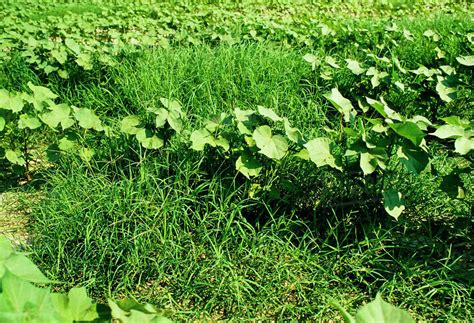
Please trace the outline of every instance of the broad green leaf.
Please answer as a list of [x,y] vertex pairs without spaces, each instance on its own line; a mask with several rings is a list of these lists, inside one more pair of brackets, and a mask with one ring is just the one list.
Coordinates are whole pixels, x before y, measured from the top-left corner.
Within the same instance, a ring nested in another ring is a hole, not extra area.
[[237,159],[235,166],[237,171],[238,171],[248,178],[255,177],[259,175],[262,168],[262,166],[260,162],[250,154],[245,152],[243,152],[241,156]]
[[462,180],[458,174],[450,174],[442,177],[442,181],[440,185],[440,189],[446,193],[452,198],[456,198],[461,199],[465,197],[465,194],[464,189],[462,185]]
[[419,146],[422,142],[423,139],[426,134],[421,130],[417,124],[409,121],[405,121],[407,122],[397,123],[388,123],[388,126],[398,134],[403,137],[404,137],[410,140],[414,145]]
[[378,71],[375,67],[371,67],[367,70],[366,75],[372,76],[371,81],[372,88],[375,88],[380,85],[381,81],[382,80],[388,77],[390,75],[386,72],[382,72]]
[[26,163],[24,158],[22,157],[21,153],[11,150],[6,150],[5,152],[5,156],[6,158],[10,163],[22,166]]
[[0,131],[1,133],[4,129],[6,124],[6,121],[4,117],[0,116]]
[[402,164],[404,164],[408,171],[412,172],[416,174],[420,174],[424,170],[425,170],[429,163],[429,157],[427,153],[422,150],[415,147],[402,146],[397,150],[397,155]]
[[401,115],[390,108],[388,106],[382,97],[380,101],[379,101],[366,97],[366,99],[367,103],[371,106],[384,117],[388,118],[393,120],[402,121],[403,117]]
[[59,50],[55,49],[50,52],[51,56],[54,58],[62,65],[66,62],[67,58],[67,53],[66,51],[61,49]]
[[448,83],[444,80],[446,79],[441,78],[440,80],[439,78],[436,86],[436,90],[442,100],[449,103],[450,102],[454,99],[455,99],[457,95],[455,94],[457,93],[456,88],[452,87],[450,87]]
[[367,175],[372,173],[376,170],[377,164],[376,158],[368,152],[365,152],[360,154],[360,166],[362,170],[364,175]]
[[85,288],[72,288],[67,295],[61,294],[52,294],[51,297],[57,312],[59,313],[61,317],[64,322],[77,321],[92,321],[98,318],[98,314],[96,310],[96,306],[88,296]]
[[[2,261],[8,258],[13,252],[14,251],[12,246],[10,240],[8,239],[4,236],[0,235],[0,266],[2,266]],[[0,275],[0,279],[1,277],[3,275]]]
[[59,322],[58,314],[55,310],[53,302],[49,290],[36,287],[30,283],[17,277],[7,271],[2,280],[2,293],[0,296],[0,322]]
[[181,111],[181,105],[178,101],[166,99],[168,98],[160,98],[160,101],[167,110],[177,110]]
[[67,135],[59,140],[58,148],[62,151],[71,151],[75,149],[76,147],[76,142],[72,140],[69,139]]
[[84,68],[84,70],[92,70],[93,67],[92,62],[92,58],[90,54],[82,53],[80,53],[75,61],[78,65]]
[[290,141],[294,142],[299,145],[303,145],[304,143],[304,139],[302,134],[299,129],[291,127],[291,126],[288,119],[287,118],[283,118],[284,124],[285,132],[287,136]]
[[237,127],[241,134],[248,135],[252,135],[252,133],[254,125],[254,117],[255,111],[253,110],[242,110],[238,108],[235,108],[234,111],[235,119],[237,122]]
[[102,123],[100,119],[95,113],[93,110],[85,108],[81,108],[73,107],[75,120],[76,119],[78,121],[79,125],[80,126],[85,129],[93,129],[97,131],[103,131],[104,127],[103,129]]
[[417,115],[414,116],[406,121],[411,121],[417,124],[420,129],[427,132],[428,126],[432,126],[432,123],[425,117]]
[[113,320],[120,320],[120,322],[135,323],[151,322],[158,323],[167,323],[171,322],[154,308],[152,305],[148,304],[143,305],[133,300],[128,299],[119,301],[114,301],[109,298],[108,303],[111,310],[111,315]]
[[455,69],[452,67],[448,65],[443,65],[439,67],[445,74],[450,75],[455,75],[456,73]]
[[467,66],[474,66],[474,56],[462,56],[460,57],[456,57],[456,60],[461,64]]
[[279,135],[272,135],[272,131],[270,127],[265,125],[266,126],[261,126],[255,129],[252,136],[255,141],[257,146],[260,150],[259,152],[272,159],[278,160],[283,158],[288,150],[288,146],[287,142],[285,138]]
[[327,64],[334,68],[340,68],[340,66],[339,66],[334,58],[330,56],[326,56],[325,60]]
[[333,88],[330,94],[325,94],[324,97],[330,101],[336,108],[339,112],[343,114],[345,122],[349,122],[351,117],[351,116],[355,116],[357,113],[352,104],[347,98],[343,97],[337,88]]
[[428,38],[431,38],[434,42],[438,42],[440,40],[440,36],[437,33],[430,29],[428,29],[423,33],[423,37],[424,36]]
[[3,89],[0,89],[0,109],[7,110],[9,110],[15,113],[21,112],[24,106],[24,102],[21,96],[13,93],[11,93]]
[[342,171],[342,168],[331,151],[331,142],[329,138],[323,137],[318,137],[307,142],[304,146],[307,150],[309,154],[310,160],[314,163],[319,167],[327,165],[336,169]]
[[64,79],[68,79],[69,78],[69,74],[66,70],[62,69],[59,69],[57,72],[60,77]]
[[137,131],[136,136],[136,138],[141,144],[144,148],[151,149],[157,149],[161,148],[164,144],[164,141],[151,131],[151,130],[143,128],[141,128]]
[[384,201],[383,201],[386,212],[391,216],[398,220],[398,218],[404,210],[405,208],[405,203],[402,199],[402,194],[394,189],[393,189],[388,190],[383,192]]
[[89,162],[90,162],[95,154],[94,150],[90,148],[85,147],[81,147],[79,150],[79,157],[84,161],[88,163]]
[[466,155],[467,154],[472,150],[474,150],[474,139],[472,138],[460,137],[455,140],[455,151],[460,154],[462,155]]
[[159,108],[159,109],[155,111],[156,117],[155,122],[155,126],[158,128],[160,128],[164,126],[165,125],[168,118],[168,114],[169,114],[168,110],[164,108]]
[[451,116],[443,118],[440,119],[451,125],[459,126],[463,128],[464,128],[468,127],[470,123],[469,122],[468,120],[462,119],[458,116]]
[[183,123],[182,119],[181,110],[177,110],[173,109],[174,110],[170,110],[167,117],[167,120],[171,128],[175,130],[178,134],[179,133],[182,131],[183,127]]
[[465,136],[465,132],[463,127],[456,125],[449,124],[447,125],[443,125],[438,128],[434,133],[431,133],[431,135],[435,136],[441,139],[453,138],[457,138]]
[[51,281],[46,277],[43,274],[34,263],[22,254],[12,254],[9,258],[5,260],[3,264],[8,271],[17,277],[29,282],[39,283],[41,284],[50,283]]
[[311,64],[313,71],[317,65],[317,57],[315,55],[311,54],[308,53],[303,56],[303,59],[307,62]]
[[191,148],[195,150],[200,151],[204,150],[205,145],[208,144],[214,140],[213,135],[206,129],[200,129],[192,132],[190,137],[191,143],[192,141]]
[[358,323],[413,323],[417,322],[409,315],[409,313],[390,304],[382,300],[381,296],[377,293],[376,299],[360,308],[355,317],[355,321]]
[[128,134],[135,135],[141,128],[137,126],[141,123],[138,117],[139,116],[131,115],[126,117],[121,121],[121,131],[126,134]]
[[47,101],[48,99],[53,100],[57,98],[58,96],[52,92],[52,91],[45,87],[41,86],[36,86],[34,85],[30,82],[28,82],[28,86],[31,90],[33,93],[35,99],[41,101]]
[[294,156],[301,159],[306,160],[310,160],[310,158],[309,151],[305,148],[302,149],[297,153],[292,156]]
[[33,116],[26,114],[21,114],[18,121],[18,128],[21,129],[26,129],[24,128],[32,129],[36,129],[40,127],[41,125],[41,123],[39,119]]
[[263,116],[275,122],[278,122],[283,120],[282,118],[275,113],[272,109],[266,108],[262,106],[258,106],[258,113]]
[[66,38],[65,40],[65,44],[69,49],[73,51],[73,52],[77,57],[81,52],[81,50],[79,45],[74,39],[70,38]]
[[74,120],[70,116],[70,107],[65,104],[57,104],[59,105],[54,105],[50,107],[50,111],[40,115],[40,118],[45,124],[54,129],[60,124],[61,124],[63,130],[64,130],[70,127],[74,124]]
[[222,112],[222,113],[211,116],[208,120],[205,121],[205,128],[209,130],[210,132],[214,132],[223,126],[230,123],[230,119],[228,115],[226,113]]
[[350,69],[354,75],[359,75],[365,72],[367,70],[363,68],[362,68],[357,60],[346,59],[348,69]]

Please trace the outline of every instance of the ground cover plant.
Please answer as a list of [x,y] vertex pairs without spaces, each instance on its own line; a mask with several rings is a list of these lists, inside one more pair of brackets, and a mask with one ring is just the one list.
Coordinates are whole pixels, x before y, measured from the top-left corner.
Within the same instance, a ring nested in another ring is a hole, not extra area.
[[[213,3],[198,2],[186,5],[172,3],[59,5],[48,2],[2,4],[0,98],[0,162],[2,181],[24,185],[1,185],[3,191],[36,194],[34,199],[21,199],[29,219],[27,249],[48,278],[64,282],[54,288],[65,292],[77,285],[85,286],[99,302],[127,297],[165,309],[174,319],[359,319],[349,314],[378,295],[407,310],[415,319],[465,320],[472,316],[472,202],[474,133],[473,124],[473,38],[472,5],[466,2],[425,1],[417,3],[389,1],[370,6],[361,1],[334,3]],[[378,296],[375,305],[389,309]]]

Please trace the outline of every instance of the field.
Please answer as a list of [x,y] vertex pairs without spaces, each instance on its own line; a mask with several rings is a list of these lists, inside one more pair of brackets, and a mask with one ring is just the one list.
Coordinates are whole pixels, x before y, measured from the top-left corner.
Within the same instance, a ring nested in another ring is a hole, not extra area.
[[[95,309],[82,287],[96,303],[110,306],[99,317],[142,322],[147,312],[151,319],[202,320],[341,321],[380,295],[393,320],[408,321],[408,315],[417,320],[472,321],[474,268],[473,242],[474,180],[474,5],[467,1],[427,0],[273,1],[84,1],[79,4],[24,0],[0,2],[0,248],[0,274],[0,322],[20,322],[50,310],[36,298],[15,308],[8,288],[21,278],[27,288],[51,288],[51,312],[64,320],[94,320]],[[67,299],[85,302],[80,317],[67,307]],[[379,318],[360,311],[353,322],[377,322]],[[30,269],[12,269],[12,257]],[[147,305],[113,302],[127,298]],[[23,257],[23,251],[44,274]]]

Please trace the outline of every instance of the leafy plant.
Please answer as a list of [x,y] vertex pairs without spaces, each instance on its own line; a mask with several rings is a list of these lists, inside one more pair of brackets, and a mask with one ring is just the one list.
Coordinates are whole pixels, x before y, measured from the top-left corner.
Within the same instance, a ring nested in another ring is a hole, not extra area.
[[337,307],[347,323],[377,323],[381,322],[392,323],[400,322],[407,323],[416,322],[409,314],[409,313],[386,302],[381,297],[378,293],[375,300],[361,307],[354,316],[350,315],[345,309],[336,302],[332,304]]
[[35,286],[39,284],[44,285],[54,283],[44,276],[38,268],[22,253],[14,251],[8,239],[0,235],[0,321],[5,322],[74,322],[78,321],[125,322],[169,322],[166,318],[150,304],[143,305],[133,300],[127,300],[115,301],[109,298],[108,305],[97,304],[89,298],[84,287],[72,288],[67,294],[53,293],[49,288]]

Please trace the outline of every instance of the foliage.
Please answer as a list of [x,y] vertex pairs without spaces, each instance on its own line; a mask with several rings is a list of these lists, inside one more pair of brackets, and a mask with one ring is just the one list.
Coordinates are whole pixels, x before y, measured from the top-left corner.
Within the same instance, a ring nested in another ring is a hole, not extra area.
[[108,300],[108,306],[95,304],[88,296],[85,287],[73,288],[66,294],[56,293],[45,287],[38,287],[34,284],[49,284],[54,283],[45,277],[33,262],[27,258],[25,254],[14,251],[9,241],[4,236],[0,236],[0,318],[2,322],[74,322],[78,321],[145,322],[169,322],[166,318],[149,304],[142,305],[132,300],[115,301],[111,299]]
[[407,312],[392,305],[382,300],[380,294],[377,294],[376,299],[360,308],[354,317],[352,316],[344,309],[338,304],[336,302],[335,306],[337,306],[344,318],[347,323],[357,323],[394,322],[408,322],[410,323],[415,322]]

